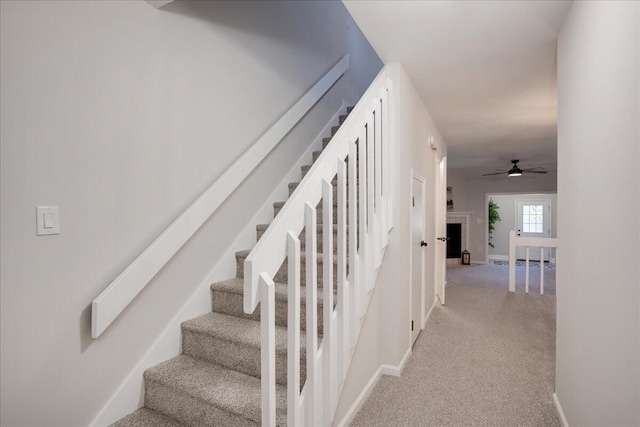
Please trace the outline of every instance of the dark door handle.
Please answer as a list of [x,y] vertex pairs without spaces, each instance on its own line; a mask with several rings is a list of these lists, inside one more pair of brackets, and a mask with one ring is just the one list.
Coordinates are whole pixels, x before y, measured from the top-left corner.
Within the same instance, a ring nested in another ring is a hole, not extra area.
[[444,242],[448,240],[448,237],[440,237],[436,238],[436,239]]
[[421,243],[421,247],[424,247],[428,246],[428,243],[427,243],[423,241]]

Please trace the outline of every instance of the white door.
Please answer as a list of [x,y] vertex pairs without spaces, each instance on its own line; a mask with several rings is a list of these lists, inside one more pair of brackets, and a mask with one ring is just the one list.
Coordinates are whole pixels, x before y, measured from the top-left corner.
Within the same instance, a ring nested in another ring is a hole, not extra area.
[[446,157],[438,161],[438,166],[436,169],[436,192],[437,196],[436,207],[436,255],[436,267],[435,277],[436,294],[443,306],[445,303],[446,269],[446,189],[447,185],[446,178]]
[[421,330],[424,307],[424,248],[426,244],[424,241],[424,230],[426,221],[424,207],[424,178],[420,177],[416,175],[412,175],[412,189],[411,244],[411,301],[411,341],[413,346]]
[[[516,234],[525,237],[551,237],[551,200],[516,200]],[[540,260],[540,247],[530,247],[530,260],[536,261]],[[516,254],[517,259],[521,260],[525,259],[525,247],[517,247]],[[549,261],[549,252],[547,249],[544,256],[545,261]]]

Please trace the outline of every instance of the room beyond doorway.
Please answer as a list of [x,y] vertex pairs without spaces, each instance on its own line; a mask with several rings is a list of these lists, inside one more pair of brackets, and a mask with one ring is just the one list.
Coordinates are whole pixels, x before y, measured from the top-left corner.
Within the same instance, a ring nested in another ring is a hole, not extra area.
[[[522,232],[532,232],[540,231],[540,237],[557,237],[557,231],[557,192],[547,193],[487,193],[485,200],[485,211],[488,219],[489,199],[496,203],[501,220],[495,223],[491,241],[493,248],[489,243],[489,236],[488,227],[485,228],[486,238],[485,262],[490,263],[494,261],[507,261],[509,254],[509,231],[514,230]],[[544,211],[548,205],[548,212],[541,212],[542,217],[538,218],[537,211],[532,213],[528,209],[524,211],[523,206],[543,206]],[[545,257],[545,261],[555,263],[555,250],[552,250],[549,256]],[[538,255],[540,251],[532,250],[532,256]],[[531,260],[538,260],[538,258],[532,257]],[[535,222],[540,219],[539,223]]]

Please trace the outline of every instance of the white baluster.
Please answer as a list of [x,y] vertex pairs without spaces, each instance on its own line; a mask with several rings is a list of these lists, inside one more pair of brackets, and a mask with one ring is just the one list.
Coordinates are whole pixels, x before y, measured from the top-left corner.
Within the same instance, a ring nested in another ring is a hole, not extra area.
[[380,213],[381,211],[382,248],[385,248],[388,244],[388,232],[389,228],[388,223],[388,212],[389,208],[388,199],[388,163],[387,159],[388,131],[388,109],[387,99],[388,93],[386,89],[383,89],[381,99],[381,106],[380,110],[381,114],[381,125],[382,129],[381,136],[381,205]]
[[525,292],[528,293],[529,291],[529,266],[530,252],[530,248],[528,245],[525,250],[526,255],[525,260]]
[[337,363],[337,373],[338,383],[341,383],[346,377],[348,359],[349,317],[349,293],[346,277],[346,268],[347,262],[346,253],[347,247],[346,243],[347,235],[347,212],[346,208],[347,200],[347,184],[346,180],[347,176],[345,160],[338,159],[337,164],[337,182],[338,186],[337,203],[337,208],[338,212],[337,219],[337,290],[338,297],[337,310],[338,313],[337,344],[336,352],[338,356]]
[[297,426],[302,424],[300,416],[300,336],[301,332],[300,315],[301,300],[300,289],[300,260],[301,256],[300,247],[300,241],[294,233],[289,231],[287,235],[288,279],[288,347],[287,351],[288,359],[287,394],[287,425],[292,426]]
[[375,108],[374,147],[374,153],[375,187],[374,185],[375,195],[374,224],[375,230],[374,234],[375,238],[374,244],[375,250],[375,268],[378,268],[382,262],[382,246],[383,248],[382,236],[386,233],[382,233],[382,211],[384,211],[381,198],[382,176],[382,158],[381,160],[382,150],[381,144],[382,138],[382,126],[381,103],[381,98],[375,99]]
[[320,410],[318,403],[321,398],[319,383],[317,364],[318,343],[317,328],[317,223],[316,208],[306,201],[305,208],[305,240],[306,262],[306,289],[307,293],[306,304],[307,368],[306,387],[306,396],[305,396],[307,412],[309,419],[308,423],[315,426],[320,424],[322,412]]
[[367,127],[362,127],[359,136],[358,150],[359,184],[359,251],[359,280],[357,284],[359,293],[358,298],[359,306],[358,308],[357,329],[360,325],[360,318],[365,314],[366,308],[367,286],[365,285],[369,274],[367,259],[369,255],[370,249],[367,245],[367,219],[368,215],[367,190],[367,154],[366,149],[367,131]]
[[[368,248],[372,248],[367,253],[366,263],[368,272],[379,265],[378,262],[379,254],[376,243],[377,239],[377,229],[375,225],[375,167],[374,163],[375,151],[375,116],[373,111],[368,113],[367,136],[367,144],[366,148],[367,158],[367,229],[368,231],[366,243]],[[367,280],[366,286],[367,292],[373,288],[373,284],[371,280]]]
[[359,307],[359,277],[358,242],[359,213],[358,212],[358,188],[359,188],[357,172],[357,147],[354,141],[349,141],[349,148],[349,226],[349,275],[350,279],[349,284],[350,298],[349,318],[350,344],[348,350],[356,344],[356,327],[358,319]]
[[508,263],[509,273],[509,292],[515,292],[515,267],[516,257],[515,230],[511,230],[509,233],[509,259]]
[[323,211],[323,278],[322,282],[323,298],[323,387],[323,425],[330,424],[332,417],[332,408],[333,406],[332,397],[334,386],[334,377],[333,368],[334,364],[333,337],[333,247],[333,187],[330,181],[324,179],[322,183]]
[[274,290],[275,286],[270,276],[266,273],[260,273],[259,279],[261,310],[261,379],[262,401],[262,426],[276,427],[276,391],[275,368],[275,297]]
[[544,294],[544,248],[542,245],[540,248],[540,295]]

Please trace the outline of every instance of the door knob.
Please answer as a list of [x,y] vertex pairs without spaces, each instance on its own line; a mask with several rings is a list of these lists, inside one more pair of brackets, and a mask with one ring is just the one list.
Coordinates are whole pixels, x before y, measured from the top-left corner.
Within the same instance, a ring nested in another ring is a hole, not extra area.
[[422,241],[421,242],[421,247],[425,247],[429,245],[425,242],[423,241]]

